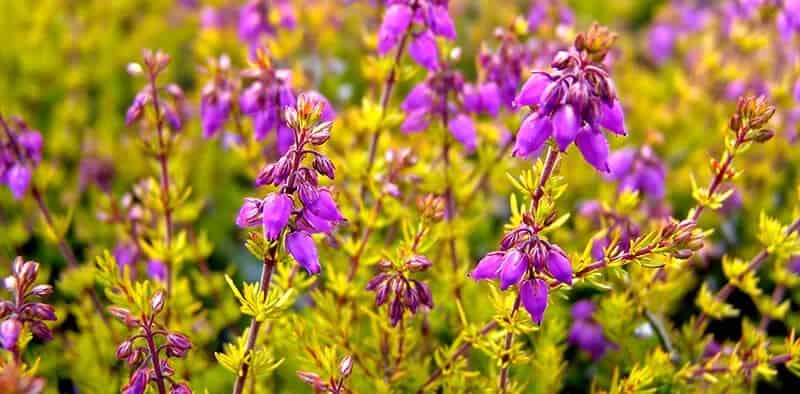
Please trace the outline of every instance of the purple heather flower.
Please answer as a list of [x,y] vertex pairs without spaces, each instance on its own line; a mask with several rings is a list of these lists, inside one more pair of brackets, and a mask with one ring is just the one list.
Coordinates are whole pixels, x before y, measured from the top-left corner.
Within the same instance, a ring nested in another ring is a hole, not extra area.
[[252,83],[242,94],[240,101],[240,105],[243,113],[251,117],[253,120],[256,139],[260,140],[266,137],[270,131],[283,126],[282,113],[284,107],[294,105],[294,95],[289,86],[289,71],[279,70],[275,75],[274,84],[269,84],[259,81]]
[[597,360],[603,356],[609,350],[616,346],[605,337],[602,327],[593,320],[592,316],[595,310],[594,304],[588,300],[583,300],[576,303],[573,307],[571,313],[574,321],[569,331],[568,341],[589,353],[593,360]]
[[429,31],[425,31],[416,35],[412,40],[409,46],[409,54],[415,61],[429,70],[434,71],[439,68],[439,55],[434,36]]
[[121,271],[126,266],[133,270],[132,264],[134,263],[139,251],[137,245],[132,242],[123,242],[116,245],[113,250],[113,254],[118,265]]
[[573,141],[587,162],[603,173],[609,171],[607,162],[609,151],[608,143],[601,127],[614,134],[625,135],[624,116],[621,106],[615,95],[613,84],[603,66],[583,52],[578,52],[576,48],[572,52],[560,51],[554,58],[551,72],[535,71],[526,82],[515,99],[515,105],[529,106],[533,111],[521,124],[513,154],[517,156],[527,157],[541,148],[549,137],[553,137],[560,150],[564,151]]
[[648,34],[648,44],[649,54],[652,60],[657,64],[662,64],[672,56],[677,38],[677,33],[674,27],[669,24],[663,23],[653,25]]
[[413,13],[412,9],[406,4],[401,4],[397,3],[389,6],[386,11],[383,21],[378,33],[378,53],[385,54],[398,44],[406,30],[410,24],[412,19]]
[[208,94],[204,94],[201,100],[200,115],[203,134],[203,138],[211,138],[220,130],[230,114],[232,103],[232,99],[229,92],[213,92]]
[[158,260],[150,260],[147,265],[147,273],[150,278],[160,281],[165,281],[167,276],[167,270],[166,266],[162,261]]
[[439,66],[439,58],[438,49],[436,45],[435,36],[439,36],[452,41],[456,36],[455,26],[448,10],[447,1],[435,0],[391,0],[389,4],[378,32],[378,40],[377,49],[380,54],[385,54],[399,44],[405,34],[411,34],[410,30],[412,22],[419,22],[421,28],[410,37],[409,52],[412,58],[420,64],[430,70],[436,70]]
[[254,198],[245,198],[245,201],[238,214],[236,221],[236,225],[242,228],[254,227],[262,223],[262,201]]
[[5,349],[10,351],[16,348],[22,326],[18,319],[13,318],[9,318],[0,324],[0,345]]
[[37,131],[28,129],[26,125],[20,121],[18,122],[22,130],[17,136],[17,141],[22,149],[24,155],[35,164],[37,164],[41,161],[42,157],[43,140],[41,134]]
[[295,260],[310,274],[318,274],[320,271],[319,259],[316,247],[313,239],[308,233],[301,231],[295,231],[286,236],[285,247]]
[[527,255],[516,249],[513,249],[505,255],[501,264],[500,277],[501,287],[502,291],[507,289],[512,285],[516,285],[528,268],[528,259]]
[[568,258],[560,248],[538,237],[537,231],[523,223],[517,228],[506,233],[500,244],[501,251],[491,252],[481,259],[470,275],[474,280],[493,279],[499,279],[501,290],[506,290],[514,285],[519,285],[518,291],[523,304],[535,322],[540,323],[547,304],[549,285],[545,278],[549,276],[559,282],[570,285],[572,281],[572,269]]
[[304,204],[309,211],[321,219],[329,221],[342,221],[344,218],[339,211],[337,206],[329,190],[325,189],[318,189],[317,198],[312,201],[304,200]]
[[467,110],[474,113],[485,113],[495,118],[499,112],[501,104],[500,99],[500,93],[497,84],[493,82],[487,82],[476,87],[470,84],[465,84],[464,89],[464,105]]
[[589,353],[593,360],[601,358],[612,346],[605,337],[601,326],[587,321],[575,321],[571,327],[569,332],[568,341]]
[[[262,223],[265,239],[278,240],[285,229],[291,229],[285,240],[285,247],[295,260],[311,274],[320,273],[319,259],[315,243],[310,234],[317,233],[329,234],[337,224],[345,219],[339,210],[330,189],[319,187],[319,175],[333,179],[336,173],[333,163],[323,154],[308,147],[322,145],[330,138],[331,120],[335,116],[326,99],[317,93],[305,93],[299,96],[295,105],[285,109],[287,122],[286,127],[292,138],[292,143],[278,161],[267,165],[257,177],[256,186],[276,185],[279,190],[268,195],[263,201],[247,197],[236,221],[240,227],[252,227]],[[309,155],[314,156],[310,168],[304,158]],[[295,211],[295,202],[299,205]]]
[[573,319],[578,320],[590,320],[595,310],[595,305],[592,301],[588,300],[580,300],[574,304],[571,310],[571,315]]
[[723,203],[719,210],[722,215],[726,217],[734,214],[738,212],[742,208],[743,204],[743,198],[742,194],[738,188],[734,188],[733,192]]
[[16,199],[21,199],[27,192],[30,185],[32,176],[31,171],[25,164],[18,163],[13,166],[8,171],[5,177],[9,188]]
[[534,31],[547,22],[551,22],[547,19],[554,19],[551,23],[560,25],[571,26],[574,22],[574,16],[571,9],[562,1],[552,0],[544,1],[538,0],[533,2],[527,15],[528,29]]
[[706,358],[710,358],[716,356],[722,350],[722,346],[715,340],[713,339],[708,342],[708,343],[704,349],[703,353],[703,357]]
[[275,33],[275,28],[270,22],[270,13],[276,9],[280,17],[280,23],[283,28],[292,29],[296,26],[296,18],[291,1],[285,0],[251,0],[242,7],[239,14],[239,35],[242,40],[249,44],[252,52],[261,45],[261,40],[264,35],[271,35]]
[[126,112],[125,122],[127,126],[130,126],[139,119],[144,110],[145,105],[150,101],[150,96],[149,92],[145,91],[140,91],[135,97],[133,102]]
[[457,141],[464,145],[465,151],[468,153],[474,151],[476,147],[477,131],[471,118],[463,114],[458,114],[448,122],[448,129]]
[[542,117],[537,113],[532,113],[525,118],[518,132],[513,150],[513,156],[527,157],[540,150],[544,145],[547,140],[552,134],[552,123],[549,118]]
[[548,253],[547,257],[545,260],[545,264],[552,277],[563,283],[570,285],[572,284],[572,268],[566,256],[563,251],[555,247]]
[[575,144],[579,149],[587,162],[602,172],[609,172],[609,167],[607,161],[609,150],[608,142],[599,130],[593,128],[583,127],[577,134],[575,140]]
[[610,172],[605,176],[609,179],[618,181],[620,190],[627,190],[639,192],[652,200],[659,200],[663,198],[665,193],[665,184],[666,170],[664,165],[651,149],[646,146],[638,150],[631,148],[624,148],[613,153],[608,160]]
[[192,392],[190,388],[184,383],[180,383],[182,384],[176,384],[172,386],[170,390],[170,394],[192,394]]
[[528,279],[522,282],[519,294],[522,304],[530,315],[533,321],[537,324],[541,324],[544,313],[547,307],[549,287],[547,283],[541,279],[536,278],[532,279]]
[[125,387],[123,387],[122,392],[124,394],[142,394],[146,391],[149,380],[149,375],[147,369],[143,367],[136,370]]
[[800,255],[795,255],[790,258],[787,264],[787,269],[788,267],[789,271],[796,275],[800,275]]
[[407,276],[414,272],[424,271],[430,268],[432,264],[426,256],[418,255],[409,258],[402,264],[403,268],[397,269],[392,262],[386,260],[381,261],[378,265],[382,271],[375,276],[367,283],[366,290],[376,292],[375,306],[380,306],[388,302],[388,312],[391,326],[394,327],[401,320],[405,310],[414,315],[422,306],[429,309],[433,308],[433,297],[427,284]]
[[293,203],[291,197],[283,193],[274,193],[267,196],[264,200],[262,206],[262,223],[265,238],[272,241],[277,240],[288,223],[290,214],[292,213]]
[[474,270],[470,274],[471,277],[476,280],[489,279],[497,279],[505,254],[502,252],[491,252],[482,258]]
[[463,78],[460,73],[447,70],[431,73],[426,80],[416,85],[408,94],[401,104],[401,108],[406,112],[406,117],[400,128],[404,133],[411,133],[426,130],[434,119],[447,114],[447,127],[453,137],[464,146],[467,152],[474,151],[477,144],[477,131],[473,120],[452,103],[450,93],[455,92],[455,99],[463,101],[465,110],[474,110],[475,96],[463,82]]

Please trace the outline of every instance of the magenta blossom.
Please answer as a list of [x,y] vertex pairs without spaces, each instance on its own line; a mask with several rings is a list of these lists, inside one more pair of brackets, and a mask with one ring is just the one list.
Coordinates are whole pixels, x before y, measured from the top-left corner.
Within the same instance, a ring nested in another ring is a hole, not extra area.
[[[456,37],[455,27],[448,10],[448,0],[390,0],[384,18],[378,33],[378,52],[383,55],[399,44],[405,35],[410,35],[409,53],[411,57],[421,65],[430,70],[436,70],[440,67],[438,49],[436,43],[437,36],[453,41]],[[421,27],[411,32],[412,24],[417,24]]]

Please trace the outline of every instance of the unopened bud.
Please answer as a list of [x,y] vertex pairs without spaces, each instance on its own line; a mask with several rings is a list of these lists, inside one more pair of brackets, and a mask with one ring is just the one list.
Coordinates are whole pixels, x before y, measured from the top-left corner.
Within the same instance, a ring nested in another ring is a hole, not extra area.
[[349,355],[345,357],[341,360],[340,367],[339,366],[341,376],[343,377],[347,377],[351,374],[353,365],[353,361],[352,357]]
[[163,290],[159,290],[151,299],[151,304],[152,310],[154,314],[158,314],[163,308],[165,303],[165,293]]
[[52,286],[47,284],[42,284],[33,287],[30,293],[35,296],[44,298],[49,296],[53,294],[54,290]]
[[120,360],[128,358],[131,354],[133,350],[133,345],[131,341],[130,340],[126,340],[119,345],[116,351],[116,355],[117,359],[121,359]]
[[754,137],[753,138],[756,142],[762,143],[766,142],[773,138],[775,134],[773,130],[763,129],[756,132]]

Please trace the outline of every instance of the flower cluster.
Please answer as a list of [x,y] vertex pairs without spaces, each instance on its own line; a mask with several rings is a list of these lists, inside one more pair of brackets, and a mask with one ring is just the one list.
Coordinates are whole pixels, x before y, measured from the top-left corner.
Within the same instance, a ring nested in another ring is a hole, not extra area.
[[433,301],[431,292],[427,284],[416,279],[412,279],[407,276],[413,272],[420,272],[428,270],[433,265],[425,255],[413,255],[398,263],[383,259],[378,265],[379,269],[383,271],[371,279],[365,289],[376,292],[375,305],[380,306],[388,302],[388,315],[390,319],[390,324],[393,328],[403,319],[403,315],[407,309],[413,316],[422,307],[433,309]]
[[574,24],[575,18],[573,11],[563,0],[548,0],[544,1],[533,1],[527,15],[528,29],[535,30],[539,28],[545,23],[551,21],[563,26],[570,26]]
[[520,43],[515,33],[499,27],[494,34],[501,41],[498,47],[494,52],[484,45],[478,55],[478,62],[483,79],[482,83],[477,86],[473,86],[468,83],[465,87],[465,105],[471,112],[484,112],[493,117],[497,116],[501,105],[508,109],[512,109],[517,90],[521,81],[521,77],[530,57],[527,47]]
[[218,61],[210,63],[209,72],[212,73],[212,79],[203,87],[199,112],[200,114],[201,125],[204,138],[211,138],[219,132],[228,118],[232,109],[236,87],[234,82],[230,77],[230,58],[226,55],[221,55]]
[[[331,189],[320,186],[318,176],[334,179],[334,165],[326,156],[310,147],[323,145],[330,137],[332,122],[323,120],[326,103],[315,94],[301,94],[298,98],[296,107],[285,107],[285,115],[294,141],[288,150],[277,162],[269,164],[259,173],[256,186],[274,185],[279,188],[262,199],[246,198],[235,223],[242,228],[262,226],[264,237],[270,241],[278,241],[282,236],[285,229],[289,229],[285,238],[286,249],[302,267],[312,274],[320,273],[319,257],[311,234],[318,233],[329,234],[337,224],[345,220],[337,207]],[[306,165],[306,158],[311,159],[311,166]]]
[[[404,133],[412,133],[426,130],[434,119],[441,119],[446,122],[447,128],[454,138],[463,145],[467,152],[475,151],[477,143],[477,131],[474,123],[467,111],[482,108],[487,104],[492,108],[497,108],[498,104],[495,93],[488,95],[489,99],[484,101],[482,93],[478,91],[478,97],[465,85],[463,75],[457,71],[446,69],[429,74],[427,79],[417,84],[409,93],[400,106],[407,114],[400,128]],[[481,103],[476,107],[476,101]]]
[[628,147],[619,150],[611,154],[608,159],[609,169],[606,178],[617,182],[621,191],[631,191],[638,192],[652,200],[659,200],[663,198],[665,193],[665,186],[666,168],[662,162],[649,146],[644,146],[639,149]]
[[602,172],[609,172],[608,162],[609,148],[601,127],[617,135],[626,135],[623,112],[615,93],[613,82],[601,63],[614,40],[615,36],[604,28],[593,25],[589,32],[577,35],[572,51],[560,51],[553,60],[551,72],[535,71],[523,86],[516,99],[516,106],[531,106],[532,112],[523,121],[519,129],[513,155],[525,157],[537,153],[549,138],[553,137],[560,150],[564,152],[573,141],[588,163]]
[[400,43],[404,45],[409,33],[412,37],[409,46],[409,53],[414,60],[429,70],[437,70],[440,66],[440,57],[435,39],[436,35],[453,41],[456,37],[456,30],[448,9],[449,0],[390,0],[379,31],[377,49],[380,54],[385,54]]
[[[146,109],[152,102],[152,107],[156,109],[156,122],[162,122],[162,116],[173,132],[177,132],[181,130],[187,116],[185,96],[182,89],[177,84],[169,84],[161,88],[156,85],[155,80],[159,74],[164,71],[171,61],[170,56],[161,51],[144,50],[143,57],[145,68],[137,63],[130,63],[127,68],[129,74],[136,76],[146,73],[148,78],[147,82],[137,94],[126,112],[125,123],[129,126],[140,120]],[[164,90],[169,101],[162,100],[164,96],[154,90]]]
[[548,303],[549,279],[552,278],[557,283],[572,284],[572,268],[569,260],[562,249],[539,235],[540,228],[532,223],[530,216],[526,215],[526,222],[506,234],[501,241],[500,250],[491,252],[481,259],[470,275],[474,280],[493,279],[500,280],[500,289],[505,290],[514,285],[518,285],[519,296],[523,305],[537,324],[541,322]]
[[170,394],[192,394],[187,384],[175,381],[173,377],[174,371],[169,364],[169,358],[185,358],[192,345],[191,341],[186,335],[168,330],[165,326],[157,321],[158,315],[163,311],[165,303],[165,291],[157,291],[150,300],[149,310],[143,312],[137,316],[128,310],[120,307],[109,307],[109,312],[130,328],[137,328],[138,332],[121,343],[116,349],[116,357],[126,362],[135,371],[130,377],[128,383],[121,391],[125,394],[144,394],[151,383],[157,387],[161,393],[165,393],[165,379],[171,383]]
[[0,324],[0,344],[2,348],[12,353],[16,362],[20,360],[20,354],[19,341],[23,328],[27,326],[34,337],[42,341],[50,341],[54,336],[44,321],[56,321],[55,309],[49,304],[33,301],[37,298],[41,299],[49,297],[54,291],[52,286],[47,284],[34,285],[39,272],[39,264],[32,261],[24,261],[20,256],[13,261],[12,274],[4,279],[4,286],[12,295],[12,301],[0,301],[0,318],[4,320]]
[[595,306],[593,302],[589,300],[582,300],[575,303],[571,310],[571,314],[573,322],[569,330],[568,341],[572,344],[577,346],[588,353],[594,361],[603,357],[607,351],[615,349],[616,345],[605,337],[602,327],[592,318],[595,311]]
[[262,40],[265,35],[274,35],[276,31],[274,24],[273,15],[278,15],[278,22],[283,28],[290,29],[294,29],[297,23],[297,18],[291,1],[287,0],[250,0],[240,9],[238,22],[239,36],[241,40],[247,43],[252,53],[263,44]]
[[[256,140],[261,140],[275,129],[277,149],[280,154],[285,154],[295,141],[294,132],[288,124],[284,114],[284,107],[293,107],[296,103],[296,96],[291,86],[291,75],[288,69],[275,68],[271,60],[264,51],[259,50],[256,55],[251,67],[242,71],[242,76],[253,81],[242,92],[239,102],[240,111],[252,119],[254,132]],[[201,117],[204,123],[214,127],[214,131],[218,130],[224,123],[230,112],[230,103],[225,102],[225,95],[229,93],[231,82],[213,82],[209,87],[209,94],[204,96],[210,104],[201,109]],[[320,120],[324,122],[331,122],[336,115],[329,102],[321,95],[315,92],[311,92],[306,95],[314,96],[315,100],[320,101],[322,108]],[[210,126],[208,135],[214,135]],[[212,99],[213,95],[217,96],[216,102]]]
[[649,55],[652,61],[656,64],[662,64],[668,60],[672,55],[675,49],[677,41],[689,34],[697,31],[701,29],[708,23],[709,11],[707,7],[688,1],[673,1],[672,8],[659,17],[656,22],[652,25],[647,34],[648,48]]
[[14,121],[17,127],[13,130],[4,119],[0,120],[5,132],[5,138],[0,138],[0,182],[7,185],[16,199],[22,198],[27,192],[31,183],[33,168],[41,162],[43,141],[41,135],[38,131],[30,129],[25,122],[17,117]]

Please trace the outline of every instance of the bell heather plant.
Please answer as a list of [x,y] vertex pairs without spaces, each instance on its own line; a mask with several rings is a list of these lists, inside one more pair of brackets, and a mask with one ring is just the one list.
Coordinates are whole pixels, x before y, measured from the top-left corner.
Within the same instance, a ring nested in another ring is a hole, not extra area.
[[797,68],[800,12],[792,1],[565,2],[560,0],[502,3],[474,0],[309,1],[283,0],[113,2],[87,0],[66,6],[8,1],[0,31],[7,38],[0,53],[0,269],[8,295],[0,304],[0,393],[145,393],[576,392],[789,392],[800,375],[797,292],[800,287],[800,219],[797,146],[800,116],[800,75]]

